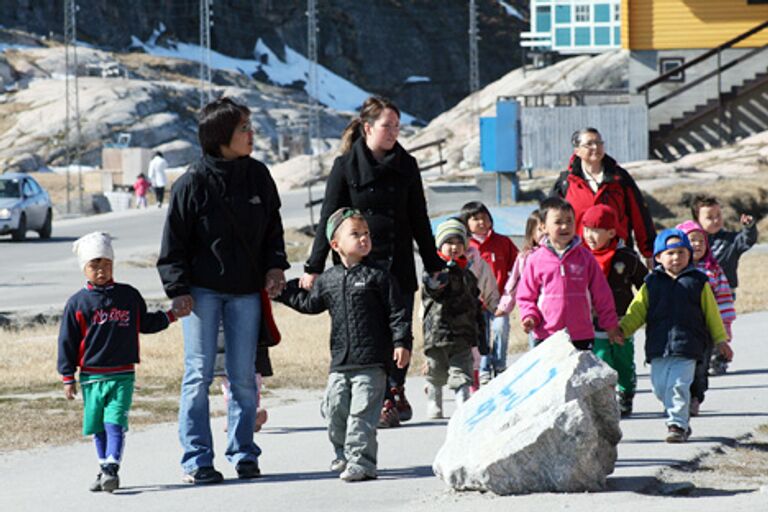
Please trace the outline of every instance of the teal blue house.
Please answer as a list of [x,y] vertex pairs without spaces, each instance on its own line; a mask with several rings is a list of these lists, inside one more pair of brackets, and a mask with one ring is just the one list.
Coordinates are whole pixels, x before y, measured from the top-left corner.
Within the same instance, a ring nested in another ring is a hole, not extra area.
[[552,51],[564,54],[597,53],[621,47],[621,0],[531,0],[530,19],[531,31],[521,33],[521,46],[539,51]]

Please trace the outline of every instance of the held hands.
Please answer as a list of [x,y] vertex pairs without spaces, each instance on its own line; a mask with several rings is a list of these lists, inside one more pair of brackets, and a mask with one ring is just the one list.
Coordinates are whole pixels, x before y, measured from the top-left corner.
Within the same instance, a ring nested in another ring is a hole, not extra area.
[[521,321],[521,326],[525,333],[530,333],[536,325],[536,320],[532,317],[527,317]]
[[616,344],[622,346],[624,345],[624,338],[621,330],[618,326],[613,328],[606,331],[608,337],[611,344]]
[[717,345],[719,351],[722,356],[728,361],[732,361],[733,355],[733,351],[731,347],[729,342],[724,342]]
[[270,299],[274,299],[280,295],[285,287],[286,282],[283,270],[278,268],[274,268],[267,271],[265,278],[265,289]]
[[395,361],[397,368],[401,369],[405,368],[408,364],[410,360],[410,351],[403,347],[395,347],[393,355],[393,360]]
[[507,314],[503,309],[499,308],[498,307],[494,313],[495,318],[496,317],[500,317],[503,316]]
[[308,291],[312,289],[313,286],[319,275],[320,274],[308,273],[304,273],[299,280],[299,286],[303,289]]
[[191,295],[182,295],[176,297],[172,299],[171,308],[174,315],[178,318],[184,317],[189,315],[192,311],[194,307],[194,300]]
[[77,387],[76,383],[72,383],[64,384],[64,393],[67,400],[72,400],[76,397],[77,393]]

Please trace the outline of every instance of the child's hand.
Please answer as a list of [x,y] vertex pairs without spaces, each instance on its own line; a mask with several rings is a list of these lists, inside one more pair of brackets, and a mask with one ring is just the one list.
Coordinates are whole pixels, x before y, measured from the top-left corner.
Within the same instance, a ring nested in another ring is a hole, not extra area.
[[194,300],[191,295],[181,295],[172,299],[171,309],[172,309],[174,315],[179,318],[189,315],[192,311],[194,307]]
[[72,400],[76,397],[77,393],[77,388],[76,383],[70,383],[68,384],[64,384],[64,393],[67,400]]
[[394,350],[393,359],[396,363],[397,368],[403,369],[407,366],[410,360],[410,351],[403,347],[396,347]]
[[740,221],[742,225],[746,226],[750,225],[754,223],[754,217],[750,215],[746,214],[742,214],[740,218]]
[[425,376],[429,375],[429,363],[426,361],[424,361],[420,369],[420,371],[421,375]]
[[621,330],[619,326],[607,330],[606,332],[609,338],[610,343],[615,344],[622,346],[624,345],[624,338]]
[[498,307],[494,313],[495,318],[496,317],[500,317],[503,316],[507,314],[503,309],[499,308]]
[[532,317],[527,317],[521,321],[521,326],[525,333],[530,333],[531,330],[536,326],[536,322],[534,318]]
[[733,355],[733,351],[728,342],[724,342],[719,344],[718,343],[718,348],[721,355],[728,361],[732,361]]
[[480,367],[481,357],[478,347],[474,346],[471,348],[473,363],[473,370],[477,371]]

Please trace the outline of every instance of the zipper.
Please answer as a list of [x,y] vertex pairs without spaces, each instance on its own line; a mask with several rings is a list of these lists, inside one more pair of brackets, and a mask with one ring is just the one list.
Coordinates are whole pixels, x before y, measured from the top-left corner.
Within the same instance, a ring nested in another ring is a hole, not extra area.
[[351,342],[349,334],[349,318],[347,304],[347,298],[346,287],[349,271],[345,266],[342,287],[343,307],[344,311],[344,319],[346,342],[345,344],[346,348],[344,356],[344,361],[348,360],[348,353],[351,348]]

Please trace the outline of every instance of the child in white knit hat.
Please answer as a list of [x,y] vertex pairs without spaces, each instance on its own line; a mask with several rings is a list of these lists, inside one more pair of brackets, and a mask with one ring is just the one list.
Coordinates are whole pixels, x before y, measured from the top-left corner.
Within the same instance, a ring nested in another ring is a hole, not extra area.
[[77,393],[75,374],[78,368],[84,404],[83,434],[93,436],[101,470],[89,490],[111,492],[119,487],[118,471],[122,453],[124,434],[128,427],[128,413],[131,406],[134,386],[134,365],[139,362],[139,333],[154,333],[164,329],[177,318],[172,311],[148,313],[145,301],[137,290],[129,285],[113,282],[113,267],[114,255],[110,235],[100,232],[93,232],[73,242],[73,251],[87,280],[85,286],[71,297],[66,304],[62,317],[58,342],[58,371],[62,376],[66,398],[72,400]]

